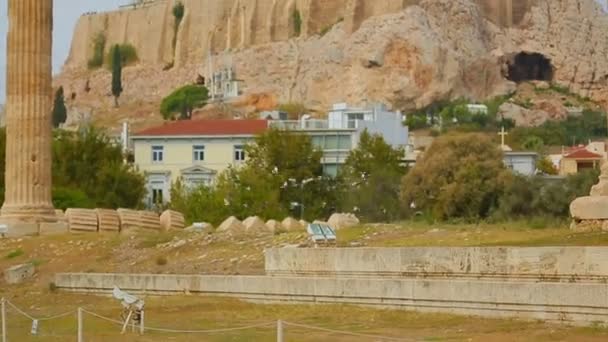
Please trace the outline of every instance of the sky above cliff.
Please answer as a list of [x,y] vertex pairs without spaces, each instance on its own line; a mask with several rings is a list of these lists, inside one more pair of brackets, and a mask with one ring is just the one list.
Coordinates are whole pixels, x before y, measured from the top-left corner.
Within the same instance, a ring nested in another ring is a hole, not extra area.
[[[130,0],[54,0],[54,30],[53,37],[54,41],[53,52],[53,69],[55,73],[59,72],[63,63],[68,55],[74,27],[81,14],[94,11],[103,11],[115,9],[122,4],[128,3]],[[7,11],[7,0],[0,0],[0,103],[4,103],[5,98],[6,44],[6,36],[8,28]]]
[[[129,2],[129,0],[54,0],[54,7],[55,19],[54,26],[53,69],[55,73],[59,72],[61,67],[68,55],[74,27],[80,15],[86,12],[111,10],[116,9],[119,5],[124,4]],[[8,22],[7,17],[7,0],[0,0],[0,103],[4,103],[5,98],[6,44],[6,38]],[[608,10],[608,0],[596,0],[603,6],[605,10]]]

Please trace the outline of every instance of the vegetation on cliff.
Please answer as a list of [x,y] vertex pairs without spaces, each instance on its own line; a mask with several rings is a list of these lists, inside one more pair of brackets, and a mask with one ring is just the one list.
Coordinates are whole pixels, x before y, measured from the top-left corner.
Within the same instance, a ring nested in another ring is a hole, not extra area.
[[118,100],[123,90],[122,81],[122,67],[123,69],[122,61],[122,57],[121,50],[119,45],[116,45],[111,49],[112,53],[112,66],[111,64],[112,72],[111,91],[115,101],[115,107],[119,107]]
[[208,90],[205,86],[187,85],[176,90],[161,101],[160,111],[165,120],[176,120],[175,114],[179,114],[179,119],[184,120],[191,119],[194,109],[202,107],[207,104],[208,96]]
[[57,128],[61,124],[65,123],[67,119],[67,109],[65,105],[64,95],[64,91],[63,87],[59,87],[55,94],[52,116],[53,127]]
[[104,61],[104,56],[106,44],[106,38],[104,32],[99,32],[94,36],[92,41],[93,49],[93,53],[91,58],[89,59],[88,64],[89,69],[94,69],[98,68],[102,66]]

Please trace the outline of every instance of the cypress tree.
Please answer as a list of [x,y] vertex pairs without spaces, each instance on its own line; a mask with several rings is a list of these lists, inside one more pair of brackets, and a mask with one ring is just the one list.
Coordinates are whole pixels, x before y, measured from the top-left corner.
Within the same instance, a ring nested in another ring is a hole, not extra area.
[[112,50],[112,93],[114,97],[115,101],[115,107],[119,107],[118,100],[123,90],[122,83],[122,59],[120,47],[117,43]]
[[60,124],[64,123],[67,119],[67,109],[65,105],[64,96],[64,91],[63,87],[60,87],[55,94],[54,104],[52,114],[52,119],[53,127],[57,128]]

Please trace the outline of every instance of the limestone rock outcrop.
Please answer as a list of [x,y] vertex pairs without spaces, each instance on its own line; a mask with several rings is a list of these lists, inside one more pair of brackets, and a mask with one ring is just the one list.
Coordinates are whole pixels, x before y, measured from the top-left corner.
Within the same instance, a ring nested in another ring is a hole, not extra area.
[[[129,42],[135,46],[141,59],[140,65],[125,68],[123,75],[126,86],[123,95],[125,101],[158,101],[177,87],[207,73],[207,57],[212,53],[216,68],[230,63],[235,69],[245,94],[262,92],[276,96],[279,103],[303,102],[313,109],[327,110],[330,104],[345,101],[358,106],[376,100],[404,110],[422,107],[441,99],[465,96],[475,99],[483,99],[514,90],[512,69],[524,76],[547,78],[581,95],[608,102],[608,20],[595,0],[333,0],[185,0],[186,14],[177,34],[176,52],[172,49],[173,21],[170,13],[174,0],[137,9],[83,16],[78,23],[69,59],[56,83],[63,85],[67,93],[78,93],[73,104],[79,106],[98,102],[107,92],[112,77],[105,71],[87,72],[86,64],[92,53],[91,39],[100,32],[105,34],[108,44]],[[538,65],[519,65],[516,57],[522,52],[540,54],[551,66],[541,74],[534,71]],[[297,8],[302,18],[301,35],[297,38],[292,15]],[[84,79],[90,79],[91,92],[84,95],[82,90]],[[175,68],[163,71],[163,66],[174,60]]]
[[93,209],[80,209],[70,208],[65,211],[65,216],[67,219],[70,231],[83,232],[98,232],[98,219],[96,211]]
[[336,213],[332,214],[328,221],[328,225],[336,230],[346,228],[353,227],[359,225],[360,223],[359,219],[353,214],[349,213]]
[[183,214],[179,212],[172,210],[167,210],[162,213],[160,217],[160,221],[162,229],[166,231],[171,230],[180,230],[185,228],[185,219]]

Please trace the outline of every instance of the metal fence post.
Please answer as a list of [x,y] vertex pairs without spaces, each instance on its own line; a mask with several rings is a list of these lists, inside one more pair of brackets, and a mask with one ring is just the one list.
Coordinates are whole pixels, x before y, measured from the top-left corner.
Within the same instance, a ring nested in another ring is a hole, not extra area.
[[144,316],[145,318],[144,310],[142,310],[140,314],[140,334],[143,335],[144,333],[144,326],[145,328],[144,321]]
[[6,307],[5,300],[3,297],[1,300],[1,309],[0,307],[1,314],[1,318],[2,336],[2,342],[7,342],[6,322]]
[[77,311],[78,315],[78,342],[84,342],[83,335],[83,315],[82,308],[79,307]]
[[283,324],[282,320],[278,320],[277,323],[277,342],[284,342],[283,329]]

